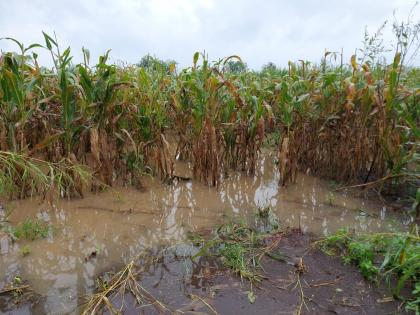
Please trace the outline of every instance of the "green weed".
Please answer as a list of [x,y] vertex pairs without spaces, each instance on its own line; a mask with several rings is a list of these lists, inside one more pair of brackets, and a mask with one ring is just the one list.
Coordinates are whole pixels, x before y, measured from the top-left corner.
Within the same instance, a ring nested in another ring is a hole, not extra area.
[[[191,233],[190,238],[195,245],[201,247],[199,251],[193,258],[208,254],[215,255],[220,258],[224,266],[228,268],[240,276],[252,282],[258,282],[262,281],[262,277],[259,272],[260,268],[260,261],[262,257],[267,256],[273,259],[281,259],[280,254],[274,252],[277,242],[280,238],[275,237],[284,234],[278,230],[277,221],[275,229],[261,230],[258,222],[256,229],[243,222],[232,222],[218,227],[214,233],[213,238],[207,239]],[[269,210],[261,220],[269,218]]]
[[31,252],[31,250],[29,246],[28,245],[24,245],[26,246],[22,246],[20,249],[20,253],[21,251],[22,256],[26,256],[30,254]]
[[346,264],[353,264],[357,266],[364,277],[371,281],[378,283],[385,280],[389,286],[393,286],[392,290],[395,297],[401,297],[401,290],[405,287],[412,288],[413,296],[409,298],[407,308],[414,309],[418,312],[420,293],[419,289],[420,281],[420,241],[417,226],[413,226],[412,233],[379,233],[357,234],[353,233],[346,229],[342,229],[320,241],[314,243],[326,253],[330,255],[340,255]]
[[36,220],[28,219],[21,223],[20,223],[15,227],[11,229],[12,233],[12,237],[17,240],[21,239],[32,240],[48,237],[51,227],[48,223],[37,219]]

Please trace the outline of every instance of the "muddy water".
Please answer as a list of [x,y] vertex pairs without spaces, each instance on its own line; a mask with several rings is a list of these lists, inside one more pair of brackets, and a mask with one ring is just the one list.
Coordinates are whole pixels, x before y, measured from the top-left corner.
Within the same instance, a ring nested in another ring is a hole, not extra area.
[[[273,156],[267,152],[260,160],[254,177],[239,172],[230,174],[217,189],[208,187],[196,181],[175,181],[170,186],[149,178],[144,179],[145,190],[141,191],[130,188],[114,188],[98,194],[90,194],[79,200],[61,201],[52,205],[33,200],[14,202],[4,202],[5,209],[13,210],[10,218],[11,224],[16,224],[28,218],[37,218],[47,221],[54,227],[48,238],[32,241],[6,242],[4,236],[1,242],[0,269],[0,286],[17,275],[29,281],[32,288],[43,297],[32,309],[26,309],[27,313],[44,314],[63,314],[74,313],[83,300],[83,295],[92,291],[95,285],[95,278],[100,274],[128,260],[143,249],[182,241],[187,231],[207,228],[235,217],[250,219],[254,218],[256,207],[272,207],[283,226],[300,226],[304,231],[319,234],[324,234],[345,226],[364,231],[388,230],[405,224],[379,202],[362,198],[355,193],[343,192],[331,193],[331,183],[301,173],[296,184],[285,187],[278,187],[279,175],[273,163]],[[189,176],[189,165],[179,164],[176,171],[178,175]],[[23,246],[29,246],[30,254],[23,257],[21,250]]]

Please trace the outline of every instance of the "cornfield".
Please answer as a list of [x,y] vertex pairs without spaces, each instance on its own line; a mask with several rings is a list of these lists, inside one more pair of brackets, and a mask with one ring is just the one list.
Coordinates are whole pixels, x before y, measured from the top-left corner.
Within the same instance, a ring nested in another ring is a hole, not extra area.
[[[117,65],[108,63],[109,51],[100,57],[96,65],[91,65],[89,50],[83,49],[84,62],[73,64],[70,47],[61,51],[56,39],[44,33],[45,45],[33,44],[27,47],[13,38],[20,51],[2,53],[0,60],[0,171],[0,192],[19,198],[36,193],[45,193],[54,182],[67,196],[82,195],[82,186],[90,185],[90,189],[97,190],[104,184],[110,186],[119,180],[128,183],[138,183],[142,174],[149,172],[163,179],[172,178],[175,159],[192,163],[194,177],[215,187],[230,169],[253,174],[263,144],[274,138],[282,185],[295,181],[298,171],[308,171],[315,175],[350,184],[373,185],[389,191],[397,186],[414,192],[419,184],[420,112],[420,81],[417,68],[403,67],[401,51],[397,51],[391,65],[382,65],[359,61],[355,54],[348,63],[336,65],[328,60],[330,53],[326,53],[320,65],[305,62],[289,63],[287,70],[269,66],[260,71],[231,69],[233,64],[243,64],[239,56],[232,56],[211,63],[205,54],[194,53],[191,67],[179,70],[174,63],[166,63],[150,56],[146,65]],[[50,68],[39,65],[35,49],[48,49],[55,67]]]

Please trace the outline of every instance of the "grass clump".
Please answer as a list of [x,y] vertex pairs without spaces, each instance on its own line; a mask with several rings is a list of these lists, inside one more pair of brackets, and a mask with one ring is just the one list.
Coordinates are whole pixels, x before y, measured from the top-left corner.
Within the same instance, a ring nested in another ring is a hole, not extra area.
[[231,223],[223,226],[218,229],[214,248],[217,256],[221,258],[223,264],[237,274],[251,281],[251,282],[256,281],[258,282],[262,280],[262,276],[258,273],[259,261],[264,254],[260,247],[264,246],[260,235],[254,230],[248,227],[244,224],[235,224]]
[[[346,264],[355,264],[366,279],[378,283],[384,280],[392,289],[394,297],[403,299],[407,302],[406,306],[407,310],[412,310],[419,314],[420,310],[420,239],[417,225],[413,228],[412,233],[377,233],[357,234],[352,232],[347,229],[341,229],[326,238],[315,243],[317,247],[321,248],[324,252],[330,255],[340,255]],[[405,297],[401,294],[404,288],[411,291],[411,296]]]
[[247,248],[241,244],[236,244],[226,243],[221,249],[219,253],[223,259],[223,263],[228,267],[234,271],[242,275],[251,275],[251,272],[247,269],[249,269],[247,265],[245,257],[247,253]]
[[11,234],[13,239],[16,240],[24,239],[29,240],[33,240],[43,238],[47,238],[51,228],[49,224],[43,221],[36,219],[37,220],[28,219],[23,222],[18,224],[17,226],[11,229]]
[[[213,255],[219,257],[224,266],[228,268],[241,277],[246,279],[253,283],[262,281],[263,277],[259,271],[261,267],[260,261],[264,255],[281,261],[281,256],[274,251],[285,232],[278,229],[277,220],[276,223],[275,227],[268,232],[266,228],[262,229],[259,226],[253,227],[243,222],[231,222],[223,225],[217,228],[212,238],[208,239],[201,238],[195,235],[194,240],[194,244],[200,244],[201,250],[192,259],[204,255]],[[274,217],[274,213],[266,216]]]
[[28,256],[31,252],[31,250],[29,246],[28,245],[24,245],[26,246],[21,247],[20,251],[23,257],[24,256]]
[[69,197],[78,194],[82,197],[82,191],[83,185],[87,184],[92,175],[88,168],[75,162],[70,159],[63,159],[57,162],[51,162],[31,157],[25,154],[4,151],[0,151],[0,195],[5,195],[11,198],[22,198],[39,194],[45,197],[53,192],[57,193],[61,196]]

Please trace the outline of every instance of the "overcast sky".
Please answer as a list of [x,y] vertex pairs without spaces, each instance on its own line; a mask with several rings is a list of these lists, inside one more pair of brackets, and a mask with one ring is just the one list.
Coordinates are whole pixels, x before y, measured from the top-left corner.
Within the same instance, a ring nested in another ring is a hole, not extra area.
[[[42,30],[48,33],[56,32],[61,46],[71,46],[76,62],[81,60],[81,46],[87,47],[95,58],[108,49],[112,49],[111,56],[114,61],[121,60],[135,63],[145,54],[150,53],[164,59],[174,59],[182,66],[190,66],[194,51],[206,51],[212,60],[238,53],[251,68],[257,68],[269,61],[285,66],[289,60],[303,59],[317,62],[326,50],[339,50],[343,48],[347,58],[353,53],[355,48],[361,46],[365,25],[373,33],[384,20],[392,20],[394,8],[398,15],[405,17],[415,2],[408,0],[298,0],[294,1],[266,0],[155,0],[151,1],[137,0],[0,0],[0,37],[10,36],[29,44],[35,42],[43,43]],[[0,50],[9,50],[14,46],[3,39],[0,43]],[[390,33],[385,33],[385,42],[389,43],[391,39]],[[415,20],[420,19],[420,9],[416,8]]]

